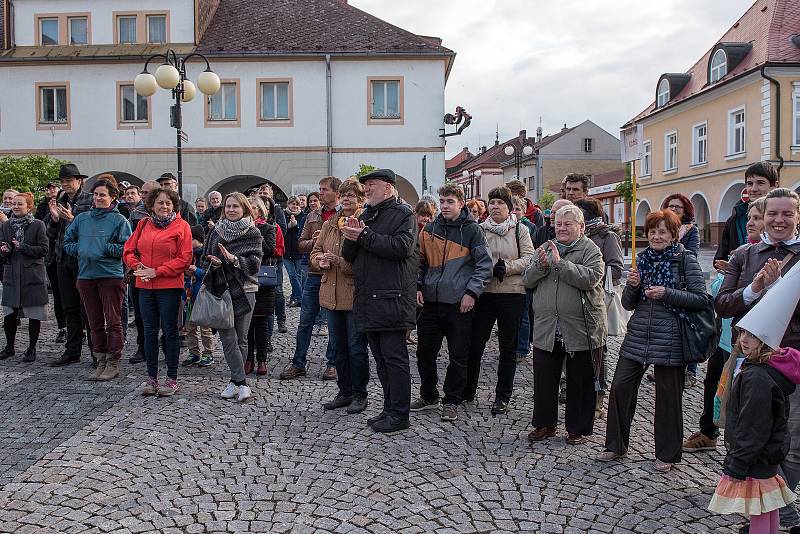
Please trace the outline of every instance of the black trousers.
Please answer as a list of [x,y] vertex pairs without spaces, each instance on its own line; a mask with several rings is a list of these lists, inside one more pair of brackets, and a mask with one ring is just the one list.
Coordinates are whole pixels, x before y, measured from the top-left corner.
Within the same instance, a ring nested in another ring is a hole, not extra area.
[[[5,315],[3,319],[3,327],[6,339],[6,345],[12,349],[15,349],[15,341],[18,327],[17,326],[17,321],[19,317],[19,309],[14,309],[13,313]],[[29,347],[35,349],[37,344],[40,333],[41,321],[36,319],[28,319],[29,335]]]
[[53,295],[53,300],[54,312],[59,330],[66,327],[64,312],[61,303],[61,299],[58,278],[58,269],[57,264],[54,260],[51,264],[46,266],[46,271]]
[[700,431],[705,435],[711,438],[716,438],[719,434],[719,429],[714,423],[713,419],[714,409],[714,400],[718,385],[725,363],[731,354],[718,346],[716,351],[712,354],[707,363],[706,373],[704,381],[703,402],[703,410],[700,420]]
[[580,351],[573,353],[567,353],[562,343],[556,340],[552,353],[534,348],[534,417],[533,422],[535,427],[556,427],[558,422],[558,409],[559,383],[563,364],[566,359],[566,393],[565,426],[568,433],[580,435],[592,435],[597,394],[594,383],[594,372],[590,351]]
[[480,296],[475,305],[470,346],[467,367],[467,381],[463,396],[464,400],[474,400],[478,385],[482,357],[487,343],[490,338],[493,326],[497,321],[499,342],[499,356],[495,396],[496,400],[509,401],[512,394],[517,364],[516,353],[519,327],[526,304],[526,295],[510,293],[485,293]]
[[82,348],[84,327],[85,324],[89,335],[88,326],[82,304],[80,294],[77,288],[78,264],[76,259],[69,257],[65,254],[58,266],[58,277],[62,308],[65,315],[67,338],[65,346],[65,354],[72,356],[80,356]]
[[444,397],[442,401],[446,404],[460,404],[467,380],[467,364],[475,310],[465,313],[460,313],[460,304],[430,303],[426,302],[417,323],[417,364],[420,377],[420,396],[430,402],[439,399],[437,364],[437,357],[442,346],[443,337],[448,341],[449,362],[443,386]]
[[248,333],[248,348],[246,358],[247,361],[253,361],[255,357],[259,363],[266,362],[267,358],[266,343],[271,340],[267,330],[269,317],[264,315],[256,316],[252,316]]
[[[138,350],[144,351],[144,325],[139,305],[140,295],[140,290],[136,288],[135,283],[130,285],[131,294],[134,310],[134,317],[137,333],[136,340]],[[127,325],[125,325],[126,329]]]
[[384,412],[388,415],[392,415],[401,419],[408,419],[410,409],[411,381],[405,330],[394,330],[390,331],[367,332],[367,340],[376,363],[376,369],[384,394]]
[[[683,432],[682,396],[686,373],[684,366],[664,366],[654,365],[655,388],[655,414],[654,418],[655,452],[656,458],[664,462],[673,463],[680,461],[682,452]],[[628,451],[631,425],[636,409],[638,390],[647,366],[620,356],[617,365],[609,394],[605,448],[620,455]]]

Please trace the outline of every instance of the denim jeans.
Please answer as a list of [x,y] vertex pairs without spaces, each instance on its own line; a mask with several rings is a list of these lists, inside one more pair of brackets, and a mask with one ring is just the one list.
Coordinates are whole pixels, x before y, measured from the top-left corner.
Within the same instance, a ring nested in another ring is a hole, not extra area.
[[526,300],[519,329],[516,349],[516,353],[521,356],[527,356],[530,351],[530,344],[532,324],[530,318],[530,310],[532,299],[532,290],[526,290]]
[[178,316],[183,288],[171,288],[169,289],[139,289],[139,306],[144,326],[144,349],[148,376],[152,378],[158,378],[158,364],[159,344],[158,340],[159,328],[163,332],[165,357],[167,365],[167,377],[177,379],[178,362],[180,349],[180,344],[178,330]]
[[335,356],[339,394],[346,396],[350,396],[354,394],[366,396],[369,376],[369,364],[366,335],[357,331],[355,323],[355,318],[352,311],[337,311],[327,310],[329,326],[329,345],[333,345],[336,351]]
[[[319,291],[321,283],[321,276],[310,272],[303,289],[303,296],[300,313],[300,318],[296,338],[296,347],[292,362],[293,366],[300,369],[305,369],[307,362],[307,355],[311,340],[315,321],[320,312],[319,297]],[[335,352],[329,337],[328,349],[326,352],[327,366],[335,366]]]
[[283,262],[292,290],[290,300],[300,302],[302,298],[301,271],[301,265],[300,267],[301,260],[284,259]]

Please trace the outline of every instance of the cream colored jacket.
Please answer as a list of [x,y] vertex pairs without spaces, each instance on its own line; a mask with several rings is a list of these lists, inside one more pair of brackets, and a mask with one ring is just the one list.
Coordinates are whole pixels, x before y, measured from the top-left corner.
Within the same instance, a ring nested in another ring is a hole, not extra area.
[[484,230],[487,245],[492,257],[492,267],[496,264],[500,257],[504,260],[506,267],[506,273],[502,283],[493,276],[483,292],[496,293],[512,293],[525,294],[525,287],[522,277],[522,273],[531,261],[535,252],[529,231],[524,225],[518,224],[503,236],[485,230],[486,226],[485,222],[480,225]]

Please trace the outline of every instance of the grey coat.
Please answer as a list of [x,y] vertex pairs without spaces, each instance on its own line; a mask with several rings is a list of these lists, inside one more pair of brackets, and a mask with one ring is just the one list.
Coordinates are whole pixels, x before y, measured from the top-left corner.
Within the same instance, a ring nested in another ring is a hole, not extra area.
[[3,282],[2,305],[14,308],[40,306],[48,304],[48,296],[46,280],[45,261],[49,249],[46,228],[43,222],[35,219],[26,229],[24,239],[17,248],[13,247],[14,232],[9,221],[0,224],[0,242],[8,243],[11,253],[3,256],[4,269],[3,274]]
[[[622,357],[644,364],[667,366],[678,366],[687,365],[684,356],[678,315],[666,307],[664,303],[688,310],[701,310],[707,305],[706,286],[701,268],[695,256],[679,244],[676,252],[672,259],[672,270],[676,288],[667,288],[663,300],[642,300],[643,288],[626,285],[622,295],[622,304],[625,309],[633,311],[620,352]],[[686,290],[679,289],[679,265],[682,260],[686,285]]]

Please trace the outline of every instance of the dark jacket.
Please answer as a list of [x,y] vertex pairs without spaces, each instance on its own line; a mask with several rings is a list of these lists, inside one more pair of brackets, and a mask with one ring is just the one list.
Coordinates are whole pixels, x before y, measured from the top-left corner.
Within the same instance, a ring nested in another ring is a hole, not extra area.
[[83,280],[110,278],[122,278],[124,273],[122,258],[125,243],[131,235],[130,225],[126,219],[116,208],[109,210],[94,208],[89,211],[81,214],[75,218],[67,230],[64,240],[64,251],[68,254],[77,258],[79,266],[78,279]]
[[197,219],[194,206],[193,206],[186,201],[180,198],[180,212],[181,218],[185,221],[191,226],[197,225]]
[[[752,302],[749,306],[745,304],[743,296],[744,289],[750,284],[769,258],[774,258],[780,261],[791,251],[796,255],[783,267],[782,273],[787,273],[790,268],[800,261],[800,244],[774,246],[763,242],[738,248],[732,256],[718,295],[715,300],[715,309],[718,315],[723,318],[733,318],[733,326],[754,306],[757,301]],[[790,347],[800,347],[800,304],[799,302],[782,339],[781,346]]]
[[[287,229],[284,235],[284,239],[285,249],[283,258],[289,260],[298,260],[302,258],[303,254],[299,248],[299,240],[304,224],[306,215],[302,210],[295,218],[297,223],[294,227],[288,227],[288,222],[287,223]],[[287,221],[288,221],[291,215],[288,211],[285,213]]]
[[[637,289],[627,284],[622,295],[622,304],[625,309],[633,311],[620,351],[621,356],[640,363],[667,366],[681,366],[686,364],[684,355],[678,315],[666,307],[664,303],[688,310],[701,310],[707,305],[706,286],[702,270],[696,258],[679,244],[678,249],[672,259],[672,272],[676,288],[667,288],[663,300],[642,299],[644,289],[641,284]],[[682,260],[687,290],[679,289],[679,266]]]
[[493,263],[482,228],[470,215],[466,208],[462,208],[459,216],[454,220],[445,219],[441,213],[419,233],[419,248],[420,270],[417,290],[422,291],[425,301],[449,304],[458,304],[466,293],[477,299],[482,293],[486,285],[492,277]]
[[222,206],[214,208],[209,205],[204,215],[203,220],[203,227],[206,234],[208,234],[213,228],[208,225],[209,220],[215,224],[218,222],[222,215]]
[[[64,236],[68,227],[72,221],[67,222],[64,218],[59,218],[58,222],[51,220],[47,228],[47,234],[48,238],[52,239],[55,247],[55,260],[60,263],[69,256],[64,253],[63,246]],[[65,207],[69,207],[74,217],[91,209],[93,201],[92,194],[85,192],[78,192],[73,199],[69,199],[68,195],[63,191],[57,199],[57,203]]]
[[[280,258],[274,258],[276,243],[276,225],[268,222],[267,223],[256,226],[262,237],[262,255],[261,265],[275,265],[280,269]],[[268,287],[259,285],[256,295],[253,315],[257,317],[268,316],[274,313],[275,301],[275,288]]]
[[[611,268],[612,280],[614,286],[619,284],[622,276],[623,266],[623,253],[619,236],[607,225],[603,223],[599,223],[591,228],[586,228],[586,235],[600,248],[605,266]],[[604,274],[604,283],[605,281],[605,272]]]
[[400,199],[390,198],[375,206],[368,206],[359,217],[367,226],[356,241],[345,240],[342,249],[342,255],[352,266],[356,289],[353,308],[355,323],[361,332],[414,329],[416,321],[416,284],[419,266],[419,260],[416,252],[417,228],[412,208]]
[[684,247],[688,251],[692,253],[696,256],[698,255],[700,246],[699,230],[695,224],[692,224],[691,228],[689,229],[679,241]]
[[555,229],[552,225],[548,219],[544,225],[536,228],[536,230],[532,236],[534,248],[538,248],[543,245],[546,241],[550,240],[555,239]]
[[782,372],[765,363],[760,364],[745,360],[741,371],[734,380],[727,403],[725,430],[725,444],[728,451],[723,464],[723,473],[737,479],[743,480],[747,477],[765,479],[777,475],[778,466],[787,455],[790,447],[790,436],[787,430],[787,420],[789,413],[788,396],[794,392],[795,386]]
[[731,253],[742,245],[747,243],[747,235],[746,228],[748,204],[740,201],[733,207],[732,214],[726,221],[723,232],[720,238],[720,242],[713,261],[722,260],[727,261]]
[[[207,237],[205,244],[204,255],[216,255],[223,261],[219,268],[210,268],[204,282],[207,288],[216,296],[220,296],[224,293],[225,289],[229,289],[234,309],[234,316],[239,317],[251,312],[251,307],[246,297],[247,288],[253,287],[252,293],[257,291],[257,276],[263,255],[262,245],[263,241],[261,233],[254,225],[243,235],[230,242],[223,241],[217,231],[210,233]],[[223,243],[225,247],[230,253],[238,258],[239,264],[238,268],[224,258],[219,252],[218,244]]]
[[13,247],[14,232],[8,220],[0,225],[0,242],[6,242],[11,250],[10,255],[4,255],[2,305],[14,308],[45,305],[48,303],[48,294],[44,259],[48,252],[48,241],[43,221],[35,220],[26,228],[24,237],[19,247]]

